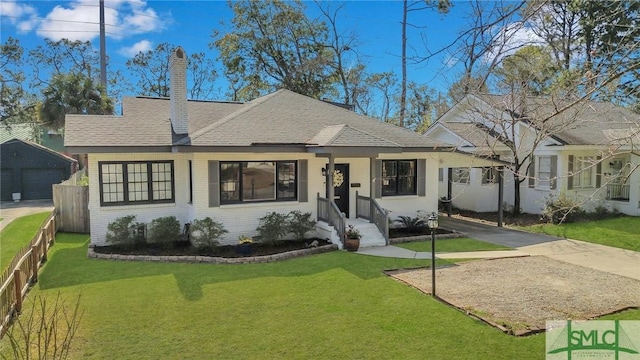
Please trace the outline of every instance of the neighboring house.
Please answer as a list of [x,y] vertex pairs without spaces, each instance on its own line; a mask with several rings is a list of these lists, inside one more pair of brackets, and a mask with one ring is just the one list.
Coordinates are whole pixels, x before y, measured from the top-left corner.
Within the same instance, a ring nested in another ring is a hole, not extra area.
[[[514,158],[512,148],[517,149],[518,157],[526,160],[520,171],[520,177],[526,179],[520,185],[521,206],[522,212],[540,214],[547,200],[563,194],[575,200],[586,210],[594,210],[598,205],[630,215],[640,215],[640,173],[634,170],[640,162],[640,157],[636,154],[640,128],[640,115],[609,103],[587,101],[568,107],[563,103],[541,98],[529,98],[525,101],[514,101],[508,96],[468,95],[445,114],[425,132],[425,136],[455,145],[461,151],[488,156],[492,155],[511,162]],[[482,212],[498,210],[497,170],[492,168],[441,168],[439,192],[441,197],[450,198],[454,207]],[[504,171],[504,203],[508,206],[514,205],[514,172]]]
[[[363,240],[363,246],[385,244],[386,214],[375,217],[381,208],[392,211],[392,217],[403,214],[415,216],[418,210],[437,211],[437,170],[441,161],[452,161],[461,164],[477,163],[488,166],[496,162],[458,153],[441,143],[427,140],[419,134],[360,115],[346,109],[285,90],[281,90],[246,103],[198,101],[186,101],[186,54],[178,47],[170,58],[171,76],[170,99],[140,97],[123,99],[123,116],[71,115],[66,116],[65,144],[71,152],[87,153],[90,189],[91,243],[104,246],[108,223],[126,215],[136,215],[138,221],[147,223],[160,216],[176,216],[182,224],[207,217],[221,221],[229,232],[223,239],[223,244],[235,244],[240,235],[255,235],[260,218],[272,211],[284,213],[294,210],[311,213],[320,220],[316,235],[340,243],[347,218],[367,232],[374,228]],[[358,217],[377,218],[377,227]]]
[[52,199],[52,185],[57,184],[69,178],[77,169],[77,164],[76,160],[30,141],[13,138],[0,144],[0,183],[1,201],[19,200]]

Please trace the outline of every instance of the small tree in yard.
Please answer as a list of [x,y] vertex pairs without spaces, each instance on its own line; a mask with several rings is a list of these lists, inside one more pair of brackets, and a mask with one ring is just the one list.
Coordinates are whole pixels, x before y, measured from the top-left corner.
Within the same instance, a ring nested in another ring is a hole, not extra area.
[[44,296],[40,295],[34,297],[28,309],[18,316],[5,335],[9,346],[0,352],[0,358],[5,359],[68,359],[71,344],[76,334],[82,315],[80,308],[80,296],[73,304],[69,304],[58,294],[55,300],[47,300]]
[[289,212],[289,231],[295,234],[296,239],[304,239],[305,234],[315,228],[316,221],[311,218],[312,214],[310,212],[304,213],[298,210]]
[[197,219],[192,222],[190,229],[191,238],[193,242],[194,246],[201,248],[213,248],[219,245],[219,240],[224,234],[228,233],[223,224],[208,217],[201,219]]
[[152,220],[149,231],[149,241],[163,246],[170,246],[178,240],[180,236],[180,223],[175,216],[169,216],[167,217],[162,217]]
[[289,230],[289,215],[275,212],[271,212],[259,219],[261,220],[257,229],[262,242],[271,242],[274,246]]

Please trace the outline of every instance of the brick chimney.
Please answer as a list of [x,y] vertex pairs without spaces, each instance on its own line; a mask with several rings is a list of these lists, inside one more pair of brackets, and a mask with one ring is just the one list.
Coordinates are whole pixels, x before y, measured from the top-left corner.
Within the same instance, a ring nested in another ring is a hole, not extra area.
[[172,53],[169,66],[170,74],[170,118],[173,130],[177,134],[188,134],[187,94],[186,79],[187,58],[185,52],[181,47],[177,47]]

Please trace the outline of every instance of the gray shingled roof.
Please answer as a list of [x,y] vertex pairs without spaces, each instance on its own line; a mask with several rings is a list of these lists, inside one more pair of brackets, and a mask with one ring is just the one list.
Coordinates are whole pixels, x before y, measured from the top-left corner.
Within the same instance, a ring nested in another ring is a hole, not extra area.
[[[427,148],[450,147],[449,145],[426,138],[417,133],[358,114],[340,107],[286,90],[280,90],[244,104],[194,101],[188,101],[189,137],[179,140],[173,145],[212,147],[244,147],[259,144],[290,144],[314,146],[360,146],[378,147]],[[171,146],[173,141],[169,116],[169,99],[147,98],[124,98],[123,103],[123,117],[107,116],[67,115],[65,145],[71,147],[116,146]]]
[[[490,95],[480,95],[479,97],[491,105],[499,109],[508,111],[516,116],[522,116],[524,120],[528,121],[534,126],[545,129],[555,138],[566,145],[602,145],[610,143],[610,130],[627,130],[631,132],[637,132],[640,128],[640,115],[627,109],[608,102],[581,101],[573,105],[566,101],[542,97],[526,97],[526,103],[512,101],[510,96]],[[545,121],[544,126],[539,123]]]
[[15,124],[2,124],[0,127],[0,143],[3,143],[13,139],[16,139],[34,142],[38,141],[38,137],[39,129],[36,124],[28,123],[17,123]]
[[448,129],[475,147],[500,146],[505,146],[502,142],[495,137],[488,134],[488,129],[472,122],[444,122],[439,122],[440,125]]

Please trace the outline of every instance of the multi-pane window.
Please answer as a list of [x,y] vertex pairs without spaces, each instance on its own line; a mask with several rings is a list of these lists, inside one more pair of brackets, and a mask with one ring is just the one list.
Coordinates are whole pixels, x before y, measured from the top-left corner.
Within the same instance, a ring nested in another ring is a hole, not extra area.
[[537,184],[538,188],[547,189],[551,188],[551,169],[552,171],[551,156],[539,156],[537,163]]
[[482,184],[492,184],[497,183],[498,179],[498,173],[495,167],[487,167],[486,168],[482,168]]
[[163,161],[153,162],[99,162],[99,176],[101,200],[101,205],[117,205],[139,203],[173,202],[174,196],[174,186],[173,165],[173,161]]
[[573,187],[580,188],[589,188],[593,187],[593,165],[594,161],[593,157],[575,157],[573,164],[573,173],[575,174],[573,177]]
[[222,203],[229,203],[278,200],[295,200],[297,196],[296,167],[297,163],[294,161],[269,161],[265,162],[224,162],[220,163],[220,191]]
[[452,171],[452,182],[459,183],[468,184],[469,182],[469,177],[470,169],[468,168],[453,168]]
[[386,160],[382,162],[382,196],[405,195],[416,195],[416,160]]

